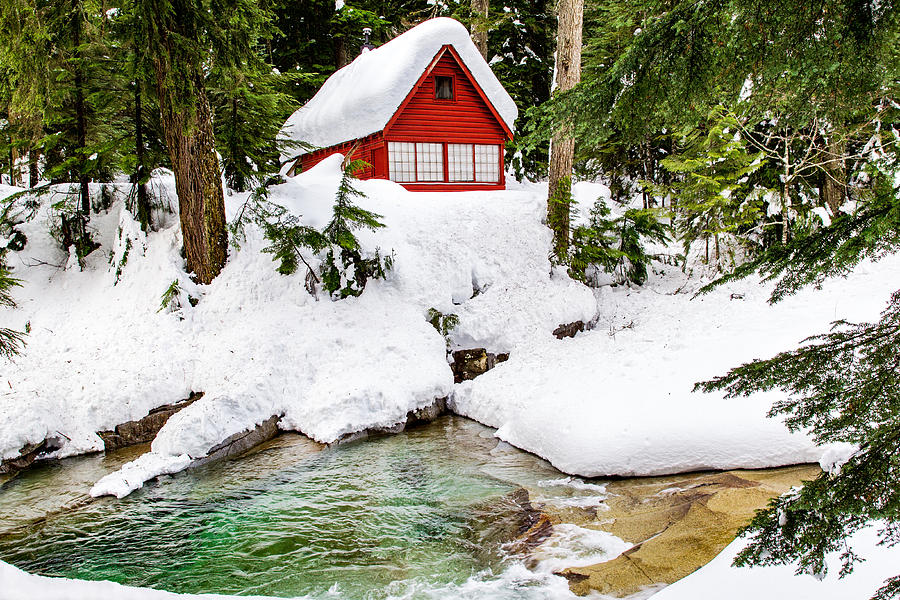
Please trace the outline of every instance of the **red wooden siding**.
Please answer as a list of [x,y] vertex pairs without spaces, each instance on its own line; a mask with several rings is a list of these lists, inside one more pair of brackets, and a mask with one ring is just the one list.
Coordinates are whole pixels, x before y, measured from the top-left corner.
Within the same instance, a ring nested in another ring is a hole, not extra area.
[[[471,143],[491,143],[502,144],[507,140],[505,132],[453,55],[448,51],[442,51],[440,59],[430,72],[414,88],[409,99],[385,130],[385,139],[391,141],[446,142]],[[454,100],[439,100],[435,98],[435,76],[453,77],[454,83]]]
[[[390,179],[387,141],[444,143],[444,182],[399,183],[410,191],[455,191],[505,189],[505,169],[503,151],[506,140],[512,138],[512,133],[502,121],[451,46],[443,46],[382,132],[302,155],[299,162],[303,170],[307,170],[328,156],[337,153],[346,154],[359,142],[352,158],[365,160],[373,166],[356,175],[361,179],[377,178]],[[499,180],[495,182],[449,182],[446,143],[497,145],[499,165]],[[453,100],[440,100],[435,98],[435,76],[453,78]]]
[[336,153],[347,154],[358,141],[359,145],[351,158],[363,160],[372,166],[356,174],[360,179],[379,178],[387,178],[387,153],[382,133],[378,132],[360,140],[353,140],[334,146],[317,150],[301,156],[300,163],[304,172],[320,162],[325,158]]

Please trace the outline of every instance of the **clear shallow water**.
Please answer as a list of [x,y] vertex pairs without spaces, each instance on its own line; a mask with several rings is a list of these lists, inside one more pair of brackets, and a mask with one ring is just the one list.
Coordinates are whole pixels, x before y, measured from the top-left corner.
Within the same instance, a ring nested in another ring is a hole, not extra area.
[[[446,417],[428,426],[391,436],[323,449],[301,436],[283,435],[252,456],[164,478],[121,500],[105,499],[64,511],[23,528],[15,515],[41,494],[42,470],[27,473],[0,487],[0,513],[10,513],[0,523],[0,559],[33,573],[84,579],[103,579],[179,592],[356,598],[546,598],[569,594],[566,582],[548,572],[579,552],[599,559],[608,549],[608,534],[586,536],[587,546],[579,549],[578,534],[571,531],[540,549],[554,560],[525,569],[522,555],[511,553],[509,544],[535,516],[521,490],[530,489],[533,501],[553,504],[600,505],[603,489],[568,479],[545,462],[495,440],[492,430],[462,418]],[[569,547],[552,547],[560,540]]]

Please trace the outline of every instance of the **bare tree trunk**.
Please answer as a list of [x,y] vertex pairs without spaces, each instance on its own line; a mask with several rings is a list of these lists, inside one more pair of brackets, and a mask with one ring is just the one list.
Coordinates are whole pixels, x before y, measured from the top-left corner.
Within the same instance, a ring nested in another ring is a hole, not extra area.
[[820,198],[822,202],[833,216],[838,214],[840,207],[844,204],[846,185],[846,169],[844,159],[846,148],[846,142],[832,139],[828,143],[825,157],[828,162],[823,168],[820,189]]
[[473,12],[482,18],[473,23],[471,36],[473,41],[485,59],[488,60],[488,35],[486,23],[489,11],[489,0],[471,0],[471,7]]
[[[171,58],[179,55],[173,50],[170,34],[161,31],[161,51],[154,59],[162,126],[175,176],[187,270],[201,283],[210,283],[222,269],[227,257],[227,234],[221,176],[216,155],[211,110],[200,65],[192,64],[187,61],[174,65]],[[179,77],[190,81],[193,97],[189,99],[177,96],[185,87],[174,88],[171,84],[172,80]],[[193,106],[185,108],[188,99]]]
[[15,168],[15,152],[11,144],[8,149],[9,173],[9,185],[13,186],[17,185],[17,176]]
[[135,146],[137,162],[137,168],[133,176],[136,189],[138,219],[141,224],[141,229],[146,232],[150,230],[150,208],[147,187],[144,181],[146,171],[144,160],[143,124],[142,111],[142,92],[140,79],[136,76],[134,93],[135,111]]
[[787,244],[789,240],[790,206],[791,206],[790,189],[790,157],[789,138],[787,138],[783,163],[782,209],[782,243]]
[[32,188],[37,187],[39,183],[39,170],[38,161],[40,153],[37,149],[31,148],[29,151],[29,187]]
[[340,69],[348,65],[351,61],[348,55],[345,41],[342,37],[335,40],[335,60],[337,69]]
[[[80,61],[81,57],[80,49],[82,25],[79,0],[72,0],[73,36],[75,65],[74,72],[75,103],[77,144],[79,151],[84,152],[86,145],[86,120],[84,100],[83,79]],[[89,179],[84,172],[84,155],[77,163],[80,194],[80,210],[86,220],[90,214]]]
[[[551,141],[549,173],[548,221],[554,232],[554,245],[557,258],[562,259],[567,255],[569,239],[569,205],[571,198],[571,180],[574,157],[575,140],[568,128],[564,127],[556,132]],[[560,91],[566,91],[576,86],[580,80],[583,12],[583,0],[559,0],[558,9],[558,26],[556,64],[556,88]]]

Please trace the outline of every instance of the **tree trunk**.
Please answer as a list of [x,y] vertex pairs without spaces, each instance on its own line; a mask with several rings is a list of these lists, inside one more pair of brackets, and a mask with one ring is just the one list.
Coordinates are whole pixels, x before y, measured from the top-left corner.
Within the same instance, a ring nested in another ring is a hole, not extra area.
[[828,143],[825,158],[828,162],[824,167],[821,175],[820,196],[821,201],[828,209],[832,216],[838,215],[840,207],[844,204],[846,185],[846,169],[844,159],[846,142],[832,139]]
[[74,49],[73,54],[75,59],[74,76],[76,124],[77,144],[78,150],[82,155],[77,163],[80,194],[80,205],[83,218],[88,219],[90,212],[89,179],[85,172],[84,165],[85,159],[84,154],[86,146],[86,121],[84,100],[83,79],[80,61],[81,57],[80,47],[81,41],[81,20],[79,0],[72,0],[73,38]]
[[136,76],[134,93],[135,111],[135,146],[137,162],[137,168],[133,176],[136,189],[138,219],[141,224],[141,229],[146,232],[150,230],[150,210],[148,192],[144,179],[146,172],[144,161],[143,125],[142,110],[142,92],[140,79]]
[[[155,57],[155,65],[159,95],[162,126],[175,176],[187,270],[193,273],[197,281],[204,284],[211,282],[223,268],[227,255],[227,235],[222,184],[216,153],[211,110],[199,65],[181,64],[175,72],[169,58],[174,54],[167,47],[168,55]],[[182,108],[183,102],[176,101],[175,92],[167,83],[175,76],[190,77],[195,97],[193,109]]]
[[348,56],[345,40],[342,38],[335,39],[335,60],[337,69],[341,69],[349,64],[350,60]]
[[[554,232],[554,245],[557,259],[564,260],[568,252],[570,217],[569,211],[571,196],[571,179],[574,156],[575,141],[568,126],[556,131],[551,141],[549,173],[548,222]],[[583,0],[559,0],[556,64],[556,88],[560,91],[566,91],[575,87],[580,80],[583,8]]]
[[791,206],[790,189],[790,148],[786,145],[783,163],[783,175],[782,198],[782,244],[787,244],[789,240],[790,206]]
[[34,188],[38,186],[39,182],[39,170],[38,161],[40,152],[37,149],[33,148],[29,150],[29,187]]
[[9,185],[13,186],[17,185],[17,179],[15,167],[15,154],[12,145],[10,145],[8,150],[9,170]]
[[488,42],[487,21],[489,10],[489,0],[471,0],[471,6],[473,13],[478,16],[472,26],[471,38],[485,59],[488,60]]

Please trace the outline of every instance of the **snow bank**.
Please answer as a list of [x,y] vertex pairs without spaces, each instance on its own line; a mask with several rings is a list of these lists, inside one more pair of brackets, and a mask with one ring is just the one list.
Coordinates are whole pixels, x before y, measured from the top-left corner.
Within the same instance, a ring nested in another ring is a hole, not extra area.
[[876,264],[864,263],[847,278],[827,282],[822,290],[807,290],[776,305],[766,304],[771,287],[752,280],[732,283],[707,296],[691,299],[693,291],[703,283],[686,279],[677,268],[656,264],[657,273],[643,289],[605,287],[597,291],[599,314],[595,329],[567,340],[537,339],[483,377],[457,385],[449,405],[456,411],[498,429],[498,437],[549,460],[562,471],[589,477],[612,475],[656,475],[706,469],[761,468],[803,462],[818,462],[829,449],[816,448],[805,435],[790,434],[779,421],[765,416],[780,391],[727,401],[717,394],[692,393],[693,383],[725,373],[730,367],[795,347],[804,337],[826,331],[833,319],[876,320],[900,276],[900,256],[892,256]]
[[849,542],[855,552],[866,560],[858,563],[851,574],[839,580],[840,561],[838,552],[828,555],[829,574],[821,581],[810,575],[794,575],[795,565],[746,568],[735,568],[730,565],[745,543],[742,539],[735,540],[712,561],[691,575],[669,586],[654,596],[654,600],[689,600],[726,597],[730,600],[757,600],[761,598],[789,598],[793,600],[829,600],[866,599],[871,597],[887,578],[897,575],[897,567],[900,562],[900,547],[889,548],[877,545],[879,524],[873,524],[850,536]]
[[452,45],[488,99],[511,131],[517,115],[516,105],[485,61],[462,24],[452,19],[442,17],[426,21],[374,50],[362,53],[351,63],[333,74],[314,97],[289,118],[282,129],[281,138],[326,147],[382,131],[442,46]]
[[[184,467],[188,459],[199,458],[224,439],[280,414],[280,428],[298,430],[323,443],[366,428],[389,427],[452,390],[452,376],[446,358],[446,342],[425,319],[429,308],[460,315],[451,343],[480,345],[499,351],[513,351],[536,336],[549,338],[559,323],[591,318],[597,306],[590,291],[560,274],[550,277],[550,234],[540,222],[542,199],[526,193],[478,192],[451,194],[414,194],[391,182],[369,181],[357,184],[368,196],[360,204],[383,215],[384,230],[360,234],[364,248],[395,253],[395,268],[386,281],[371,281],[361,298],[316,301],[303,290],[304,272],[289,277],[278,274],[260,231],[252,226],[240,250],[233,250],[224,271],[209,286],[195,286],[184,276],[176,219],[161,231],[144,236],[120,203],[91,220],[103,248],[90,256],[84,271],[57,269],[68,260],[47,235],[49,213],[27,226],[29,245],[12,260],[26,287],[14,292],[20,308],[0,310],[0,324],[21,329],[32,323],[25,353],[2,372],[8,384],[0,394],[0,453],[13,457],[25,443],[56,437],[64,443],[61,455],[103,449],[96,432],[145,415],[151,408],[187,397],[192,389],[206,395],[171,418],[152,444],[152,452],[99,482],[92,493],[126,495],[149,478]],[[339,155],[272,190],[272,198],[304,217],[303,222],[320,228],[329,218],[340,173]],[[181,310],[158,312],[160,297],[174,279],[184,287]],[[246,196],[227,197],[228,218],[232,218]],[[120,265],[125,240],[131,240],[128,261]],[[188,294],[201,299],[195,308],[186,301]]]

